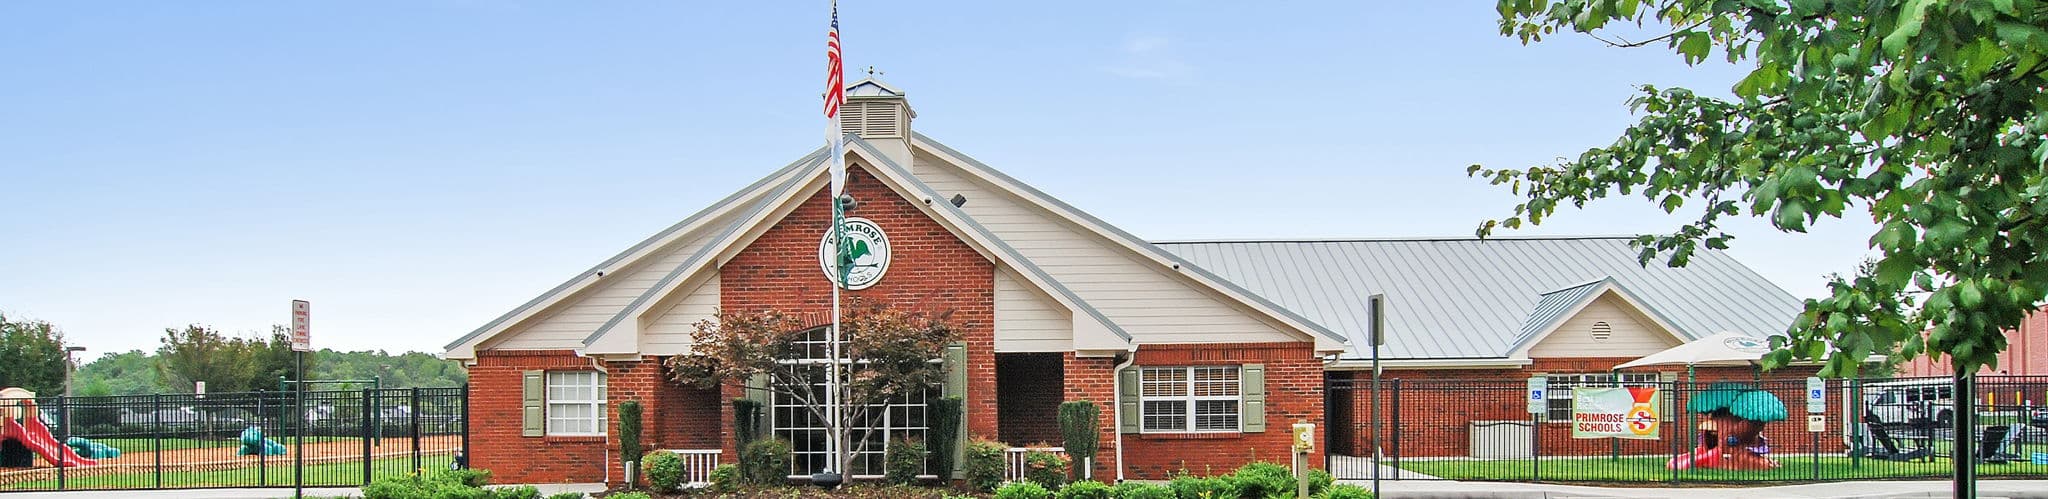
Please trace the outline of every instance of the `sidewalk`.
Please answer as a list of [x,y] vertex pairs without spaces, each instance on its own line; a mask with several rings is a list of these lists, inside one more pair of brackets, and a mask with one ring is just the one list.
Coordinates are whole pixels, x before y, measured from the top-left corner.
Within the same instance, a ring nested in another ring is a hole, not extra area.
[[[0,492],[0,498],[11,499],[80,499],[118,495],[125,499],[171,499],[178,498],[261,499],[294,498],[294,491],[289,488],[236,488],[230,489],[108,490],[49,491],[45,492]],[[542,496],[565,492],[577,492],[592,493],[606,490],[603,484],[591,483],[576,484],[534,484],[540,491]],[[361,497],[360,489],[352,487],[340,488],[305,488],[304,497]]]
[[[1739,497],[1743,499],[1816,498],[1950,498],[1951,484],[1946,481],[1860,481],[1753,487],[1632,488],[1628,487],[1601,487],[1501,482],[1476,482],[1413,480],[1381,481],[1384,498],[1551,499],[1576,498],[1642,498],[1697,499]],[[1979,480],[1977,495],[1981,498],[2033,498],[2048,499],[2048,480]],[[1368,487],[1370,482],[1345,480],[1344,482]]]

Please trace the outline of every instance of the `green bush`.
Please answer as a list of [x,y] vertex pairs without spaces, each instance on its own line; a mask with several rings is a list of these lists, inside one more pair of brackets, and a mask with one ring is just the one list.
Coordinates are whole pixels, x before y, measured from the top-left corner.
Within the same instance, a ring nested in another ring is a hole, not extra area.
[[1063,449],[1078,462],[1086,463],[1085,459],[1094,457],[1098,450],[1099,438],[1099,409],[1093,401],[1080,400],[1064,402],[1059,407],[1057,417],[1063,439]]
[[1179,499],[1211,499],[1239,497],[1234,481],[1225,477],[1206,477],[1180,476],[1169,481],[1168,486]]
[[742,481],[738,467],[731,464],[719,464],[710,472],[709,477],[711,492],[718,493],[730,493],[738,490]]
[[1366,488],[1354,485],[1342,484],[1331,485],[1324,495],[1316,496],[1325,499],[1373,499],[1372,493]]
[[1114,494],[1112,488],[1106,484],[1090,480],[1075,482],[1058,490],[1055,496],[1059,499],[1114,499]]
[[563,492],[561,493],[554,494],[547,496],[547,499],[585,499],[585,494],[578,492]]
[[1177,499],[1174,490],[1166,486],[1148,483],[1134,482],[1125,482],[1117,485],[1112,490],[1113,496],[1117,499]]
[[472,487],[481,487],[487,485],[492,472],[490,470],[469,468],[468,469],[446,470],[438,472],[437,474],[446,476],[465,485]]
[[644,492],[634,491],[607,495],[605,499],[651,499],[650,495]]
[[994,499],[1049,499],[1053,498],[1053,493],[1045,487],[1033,482],[1010,482],[995,490]]
[[756,440],[760,436],[759,429],[760,418],[763,408],[763,402],[749,399],[734,399],[732,403],[734,410],[735,439],[737,448],[744,448]]
[[977,438],[968,442],[965,448],[964,465],[965,481],[975,490],[986,492],[992,491],[1003,482],[1005,469],[1004,456],[1007,446],[1002,443],[991,440]]
[[1069,462],[1066,456],[1050,452],[1038,451],[1030,451],[1025,454],[1023,475],[1026,480],[1040,484],[1049,490],[1057,490],[1065,483],[1069,472]]
[[362,491],[366,499],[488,499],[494,496],[493,492],[480,488],[487,479],[490,473],[480,470],[441,470],[443,471],[379,477],[363,487]]
[[915,485],[918,481],[918,475],[922,473],[929,453],[922,441],[914,439],[896,439],[889,444],[885,452],[885,478],[888,483],[899,485]]
[[681,486],[684,472],[682,458],[671,452],[659,451],[645,457],[645,460],[641,463],[642,473],[651,488],[656,492],[667,493],[675,491]]
[[1308,484],[1309,492],[1311,496],[1319,495],[1328,490],[1330,486],[1334,484],[1334,477],[1327,471],[1320,469],[1311,469],[1308,475]]
[[749,444],[742,450],[741,457],[742,473],[748,483],[770,486],[786,484],[789,471],[789,462],[791,451],[788,443],[778,438],[769,437],[757,440]]
[[641,405],[636,401],[628,400],[620,403],[618,407],[618,436],[620,444],[621,463],[639,463],[644,455],[641,445],[642,414]]
[[932,473],[940,477],[942,482],[950,479],[958,462],[958,448],[961,423],[964,416],[963,408],[964,400],[960,397],[946,397],[928,401],[927,416],[930,427],[928,433],[928,446]]
[[1227,477],[1233,483],[1239,496],[1246,498],[1261,499],[1277,495],[1291,495],[1296,491],[1297,483],[1288,467],[1266,462],[1252,462],[1241,467],[1233,474]]
[[535,486],[529,485],[520,485],[522,486],[496,488],[491,490],[490,498],[494,499],[541,499],[539,490]]

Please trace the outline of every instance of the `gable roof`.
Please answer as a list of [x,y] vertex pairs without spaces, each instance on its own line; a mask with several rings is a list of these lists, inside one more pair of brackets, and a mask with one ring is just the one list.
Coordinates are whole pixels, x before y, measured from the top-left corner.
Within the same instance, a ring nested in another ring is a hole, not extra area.
[[1386,293],[1388,338],[1381,355],[1391,359],[1487,359],[1508,357],[1533,335],[1531,322],[1553,325],[1607,288],[1617,289],[1651,316],[1690,339],[1728,330],[1759,337],[1783,332],[1802,309],[1801,302],[1721,251],[1701,250],[1683,268],[1639,264],[1629,236],[1586,237],[1448,238],[1158,242],[1157,246],[1353,339],[1344,359],[1363,358],[1367,320],[1363,298],[1375,293]]

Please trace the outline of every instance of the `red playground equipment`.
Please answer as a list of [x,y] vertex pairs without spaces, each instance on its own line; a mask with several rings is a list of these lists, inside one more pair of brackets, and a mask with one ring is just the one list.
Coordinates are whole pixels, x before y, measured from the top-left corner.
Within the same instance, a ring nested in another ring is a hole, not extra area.
[[91,466],[96,465],[98,461],[79,456],[74,450],[55,439],[39,416],[34,400],[35,393],[19,388],[10,387],[0,391],[0,442],[15,442],[24,446],[47,462],[62,467]]

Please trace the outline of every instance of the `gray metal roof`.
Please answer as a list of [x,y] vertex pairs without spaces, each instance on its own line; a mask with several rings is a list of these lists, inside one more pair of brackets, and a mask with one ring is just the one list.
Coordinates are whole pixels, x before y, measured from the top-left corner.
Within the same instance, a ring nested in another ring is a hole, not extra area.
[[1544,293],[1533,309],[1529,313],[1517,336],[1515,344],[1551,329],[1556,323],[1569,319],[1565,316],[1581,303],[1593,297],[1603,284],[1611,282],[1613,278],[1604,276],[1600,279]]
[[1363,302],[1371,293],[1386,293],[1388,337],[1382,357],[1398,359],[1496,358],[1507,356],[1527,325],[1541,314],[1546,295],[1569,295],[1573,289],[1589,294],[1608,278],[1685,335],[1696,338],[1728,330],[1759,337],[1783,332],[1802,308],[1802,302],[1721,251],[1701,249],[1684,268],[1639,265],[1630,237],[1443,238],[1281,241],[1202,241],[1154,243],[1162,248],[1352,339],[1353,348],[1344,358],[1362,358],[1367,320]]

